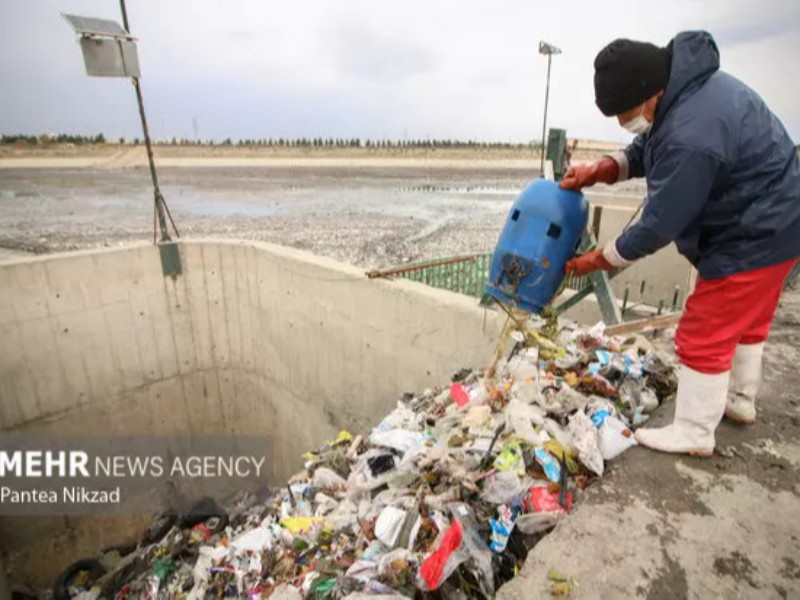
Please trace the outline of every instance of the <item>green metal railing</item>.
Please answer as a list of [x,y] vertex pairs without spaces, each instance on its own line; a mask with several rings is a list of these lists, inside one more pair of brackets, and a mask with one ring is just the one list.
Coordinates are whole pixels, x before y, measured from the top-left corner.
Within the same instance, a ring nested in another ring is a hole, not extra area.
[[[423,283],[432,287],[438,288],[479,298],[483,297],[490,270],[492,253],[482,253],[416,262],[379,271],[373,271],[367,274],[371,277],[399,277]],[[566,287],[577,291],[591,285],[588,277],[577,277],[567,276]]]

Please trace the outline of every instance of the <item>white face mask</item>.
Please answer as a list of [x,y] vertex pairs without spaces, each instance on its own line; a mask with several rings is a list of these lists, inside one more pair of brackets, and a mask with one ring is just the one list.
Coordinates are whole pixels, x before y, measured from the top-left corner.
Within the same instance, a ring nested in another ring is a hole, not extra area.
[[643,116],[644,106],[643,104],[641,113],[636,117],[623,125],[624,129],[636,135],[641,134],[647,134],[653,125]]

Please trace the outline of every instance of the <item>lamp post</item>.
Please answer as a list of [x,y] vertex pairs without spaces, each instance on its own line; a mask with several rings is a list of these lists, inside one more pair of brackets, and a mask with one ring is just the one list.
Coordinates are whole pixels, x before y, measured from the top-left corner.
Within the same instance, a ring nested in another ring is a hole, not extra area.
[[540,41],[539,46],[539,53],[547,56],[548,60],[547,67],[546,91],[542,132],[542,143],[540,165],[540,176],[544,178],[544,170],[546,147],[547,142],[546,137],[546,131],[547,117],[549,98],[550,76],[551,69],[552,55],[561,53],[560,49],[544,41]]

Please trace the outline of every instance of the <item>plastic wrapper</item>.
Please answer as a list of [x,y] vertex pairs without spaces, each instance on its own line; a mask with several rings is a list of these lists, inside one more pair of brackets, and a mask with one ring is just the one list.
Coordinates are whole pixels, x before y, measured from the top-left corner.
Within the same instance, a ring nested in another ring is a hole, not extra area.
[[549,480],[555,483],[559,483],[561,480],[561,467],[554,457],[547,452],[544,448],[539,447],[534,449],[534,455],[536,463],[540,465]]
[[494,461],[494,465],[498,470],[503,471],[511,470],[520,476],[524,474],[525,468],[523,457],[520,445],[514,441],[505,445]]
[[597,430],[589,417],[582,411],[578,411],[569,419],[569,428],[579,455],[580,462],[599,476],[602,476],[604,469],[603,459],[597,444]]
[[498,506],[498,519],[490,519],[490,525],[492,532],[491,539],[489,547],[491,551],[497,554],[501,554],[505,551],[509,538],[514,527],[515,521],[513,511],[509,506],[503,505]]
[[289,531],[294,534],[308,533],[313,529],[321,529],[324,524],[325,520],[323,517],[285,517],[280,519],[280,524]]
[[458,408],[464,408],[469,404],[470,400],[469,394],[461,383],[453,383],[450,387],[451,396],[454,402]]

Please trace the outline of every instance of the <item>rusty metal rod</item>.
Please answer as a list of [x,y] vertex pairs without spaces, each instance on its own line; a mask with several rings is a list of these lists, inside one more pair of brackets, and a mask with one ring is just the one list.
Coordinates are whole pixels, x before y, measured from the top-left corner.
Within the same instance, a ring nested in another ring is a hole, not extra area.
[[374,270],[366,273],[367,277],[371,279],[396,275],[413,271],[425,269],[431,267],[441,266],[459,263],[472,262],[478,259],[476,256],[470,256],[466,257],[462,257],[429,262],[430,263],[411,265],[394,269],[382,270]]

